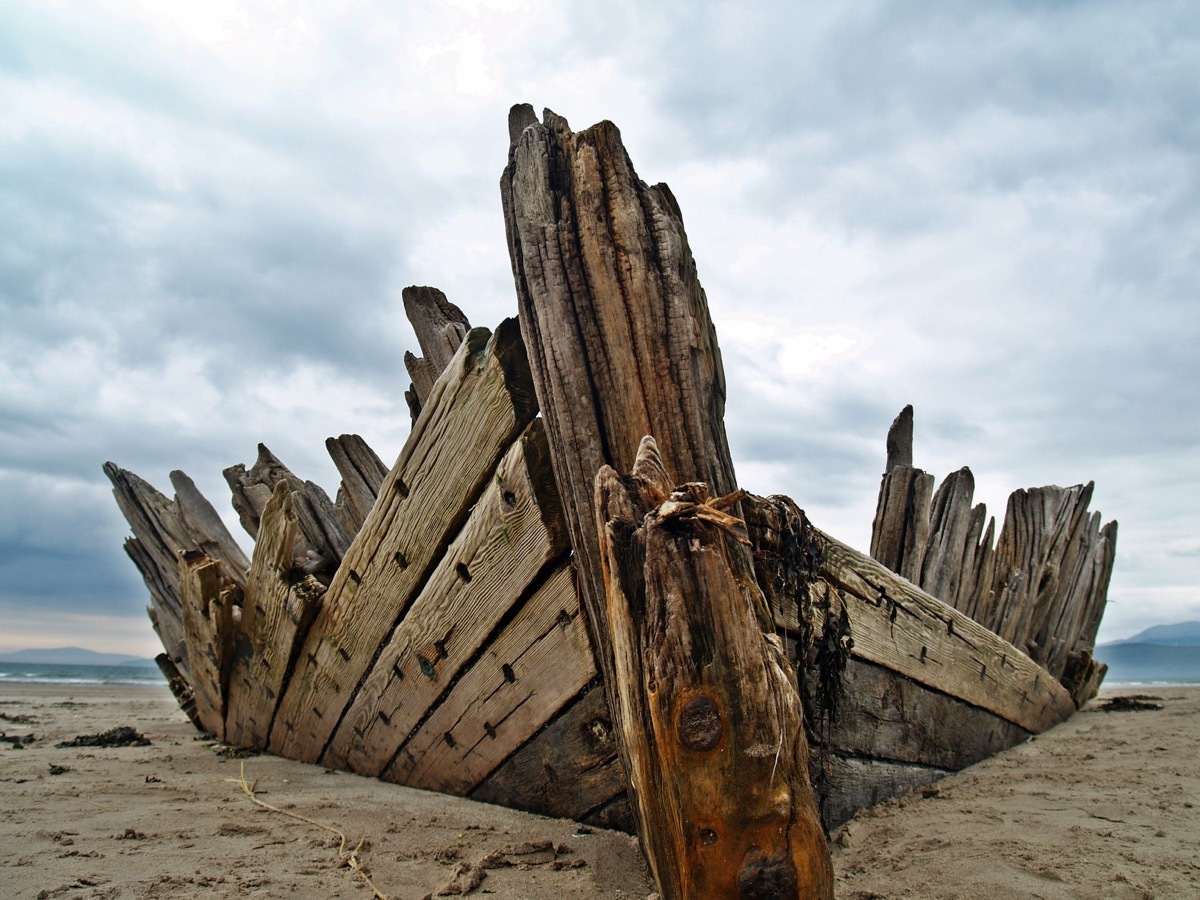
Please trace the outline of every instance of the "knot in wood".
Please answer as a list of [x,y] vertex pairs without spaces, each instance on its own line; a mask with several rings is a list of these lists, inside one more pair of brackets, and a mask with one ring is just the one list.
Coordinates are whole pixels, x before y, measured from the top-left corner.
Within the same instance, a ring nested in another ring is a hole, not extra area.
[[677,727],[679,739],[685,748],[697,751],[708,751],[714,749],[719,743],[723,734],[723,724],[718,703],[712,698],[702,693],[688,699],[683,705],[679,714]]
[[738,900],[789,900],[798,896],[799,890],[798,874],[794,863],[786,853],[767,854],[760,847],[752,845],[747,851],[737,877]]

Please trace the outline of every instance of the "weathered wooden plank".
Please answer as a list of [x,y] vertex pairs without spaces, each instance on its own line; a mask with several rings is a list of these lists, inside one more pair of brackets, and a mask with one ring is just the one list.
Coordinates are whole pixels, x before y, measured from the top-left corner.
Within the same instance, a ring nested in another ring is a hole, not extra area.
[[314,617],[325,588],[319,581],[298,571],[297,560],[293,555],[298,524],[293,504],[294,495],[286,481],[280,480],[261,514],[259,531],[234,643],[234,657],[229,682],[225,740],[238,746],[262,749],[267,745],[274,713],[282,693],[289,666]]
[[808,777],[808,756],[800,699],[780,641],[759,628],[757,608],[762,602],[757,586],[737,577],[726,548],[727,533],[747,543],[744,523],[725,512],[738,498],[711,499],[702,483],[672,488],[652,437],[644,438],[631,475],[622,479],[611,467],[602,468],[595,481],[621,722],[620,739],[645,854],[665,898],[758,896],[768,890],[779,896],[833,896],[833,872]]
[[409,608],[381,650],[322,758],[325,765],[376,775],[382,772],[446,689],[481,650],[487,639],[548,565],[567,556],[570,546],[551,470],[547,445],[540,420],[533,420],[494,471],[463,529],[446,549],[410,606],[406,597],[394,597]]
[[264,444],[260,443],[255,464],[248,470],[241,463],[227,468],[222,472],[232,494],[232,502],[246,531],[253,537],[258,536],[263,512],[279,482],[284,481],[294,495],[293,506],[297,520],[296,543],[292,556],[310,558],[309,572],[331,574],[349,548],[353,535],[348,533],[339,512],[324,490],[313,482],[302,480],[288,469]]
[[550,816],[584,820],[592,813],[603,808],[624,794],[627,781],[618,755],[612,721],[603,690],[594,684],[588,687],[536,736],[505,762],[470,794],[471,799],[531,811]]
[[196,715],[205,730],[223,741],[228,677],[232,654],[232,595],[227,591],[220,561],[209,558],[196,549],[182,554],[179,564],[184,631],[189,650],[190,671],[188,679],[194,696]]
[[172,472],[170,477],[179,494],[173,499],[169,499],[140,477],[107,461],[102,468],[113,486],[113,495],[133,533],[133,539],[125,542],[125,550],[141,573],[151,595],[151,620],[174,664],[186,680],[191,678],[183,618],[184,611],[180,591],[180,553],[197,550],[214,559],[228,557],[229,561],[223,568],[224,575],[236,584],[243,583],[248,562],[212,507],[199,493],[189,478],[181,472]]
[[465,672],[432,714],[402,748],[382,776],[387,781],[464,796],[529,739],[597,676],[594,659],[581,618],[571,565],[564,561],[505,627],[475,665]]
[[651,187],[638,179],[615,126],[607,121],[573,134],[566,121],[548,110],[541,125],[523,108],[509,120],[516,135],[501,183],[508,241],[524,334],[580,572],[580,588],[602,671],[610,682],[611,654],[602,635],[604,600],[591,482],[602,464],[629,471],[642,436],[654,433],[668,469],[706,482],[720,495],[737,487],[723,426],[724,378],[715,334],[676,202],[664,184]]
[[888,471],[881,484],[876,514],[873,523],[870,555],[892,571],[915,583],[920,582],[920,572],[929,538],[929,516],[934,480],[932,475],[911,466],[897,465]]
[[822,702],[814,712],[822,727],[814,756],[826,752],[935,767],[957,771],[1029,738],[1031,733],[994,714],[909,679],[879,665],[854,657],[848,659],[839,684],[840,695],[833,716],[824,716],[824,702],[835,699],[819,692],[816,697]]
[[537,406],[517,323],[510,319],[502,323],[490,337],[486,329],[472,329],[438,383],[381,489],[380,496],[336,574],[304,646],[272,727],[270,750],[280,755],[309,762],[319,759],[377,653],[406,610],[405,603],[413,597],[466,519],[469,511],[495,470],[500,457],[534,417]]
[[469,321],[459,308],[448,300],[440,290],[431,287],[411,286],[403,289],[402,296],[406,314],[413,328],[423,356],[418,357],[410,352],[405,352],[404,363],[413,382],[406,396],[414,422],[425,403],[434,384],[451,359],[470,327]]
[[326,440],[326,448],[342,479],[335,506],[340,513],[343,526],[347,534],[352,536],[357,534],[370,511],[387,474],[387,468],[361,436],[353,434],[343,434],[336,438],[331,437]]
[[952,774],[949,770],[909,764],[834,755],[827,760],[827,769],[813,780],[821,797],[821,815],[826,828],[833,829],[850,819],[858,811],[921,786],[933,783]]
[[989,711],[1033,733],[1039,733],[1068,717],[1075,710],[1069,694],[1048,673],[1025,655],[987,629],[899,577],[884,566],[821,532],[826,554],[820,568],[821,577],[843,592],[854,640],[854,655],[894,670],[914,680]]
[[170,689],[181,709],[188,717],[197,730],[203,731],[204,727],[196,714],[194,694],[188,682],[167,653],[156,654],[155,662],[167,682]]
[[930,507],[929,535],[922,563],[919,584],[924,591],[959,609],[959,596],[964,583],[972,572],[976,545],[972,540],[972,529],[979,517],[973,511],[974,478],[969,468],[965,467],[948,475],[934,493]]
[[168,474],[175,492],[174,505],[183,526],[197,548],[213,559],[220,560],[225,576],[240,585],[244,582],[250,563],[244,552],[231,535],[213,506],[199,491],[190,477],[180,470],[174,470]]

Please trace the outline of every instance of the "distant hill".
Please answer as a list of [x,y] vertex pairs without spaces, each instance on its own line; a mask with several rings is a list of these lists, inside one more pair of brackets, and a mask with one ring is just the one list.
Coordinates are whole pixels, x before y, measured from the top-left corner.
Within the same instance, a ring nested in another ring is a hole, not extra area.
[[76,647],[29,649],[4,653],[0,653],[0,663],[24,663],[58,665],[108,666],[153,667],[157,664],[151,659],[133,658],[121,654],[103,653]]
[[1189,621],[1178,623],[1153,626],[1129,638],[1110,642],[1099,646],[1105,648],[1123,645],[1150,645],[1184,647],[1200,647],[1200,621]]

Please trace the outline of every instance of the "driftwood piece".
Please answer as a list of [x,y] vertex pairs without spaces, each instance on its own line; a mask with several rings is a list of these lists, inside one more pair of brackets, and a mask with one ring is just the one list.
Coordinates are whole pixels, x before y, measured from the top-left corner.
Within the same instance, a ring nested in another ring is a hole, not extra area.
[[580,574],[580,589],[604,678],[611,680],[611,657],[603,626],[603,589],[592,493],[593,478],[603,464],[628,472],[642,436],[654,433],[667,468],[706,482],[719,494],[737,486],[723,425],[724,378],[714,330],[675,199],[665,185],[649,186],[638,179],[614,125],[604,122],[575,134],[564,119],[546,110],[544,123],[529,122],[525,112],[513,118],[520,130],[501,181],[502,200],[521,321]]
[[[550,466],[548,449],[540,420],[534,420],[490,475],[468,519],[411,601],[398,591],[392,597],[408,609],[374,661],[323,758],[325,765],[376,775],[387,769],[419,724],[428,717],[446,690],[485,649],[494,633],[550,569],[565,563],[570,547]],[[566,680],[581,679],[566,696],[570,697],[592,676],[588,673],[569,673]],[[393,773],[399,779],[403,763]]]
[[596,479],[597,506],[624,752],[633,804],[647,857],[664,898],[775,896],[833,897],[832,867],[808,777],[808,755],[795,679],[779,639],[760,630],[755,608],[762,602],[756,584],[739,576],[727,554],[727,532],[746,542],[744,524],[724,511],[737,499],[711,500],[702,483],[673,489],[651,438],[644,439],[630,478],[603,467]]
[[292,493],[295,515],[297,519],[296,544],[292,551],[293,556],[309,558],[309,572],[332,574],[349,547],[354,534],[347,532],[339,512],[324,490],[313,482],[302,480],[288,469],[264,444],[260,443],[255,464],[249,469],[240,463],[225,469],[223,474],[232,492],[232,503],[245,530],[253,537],[258,535],[263,513],[278,483],[285,482]]
[[313,619],[325,586],[312,576],[302,574],[293,555],[298,524],[293,505],[294,496],[286,481],[280,480],[262,512],[251,568],[244,592],[241,616],[235,631],[233,667],[229,679],[225,740],[238,746],[264,749],[267,743],[274,714],[296,651]]
[[1101,527],[1099,514],[1087,514],[1093,485],[1051,486],[1015,491],[1009,499],[1002,529],[993,546],[995,519],[989,519],[982,504],[971,507],[974,479],[967,467],[949,475],[929,501],[933,478],[911,466],[912,408],[907,405],[888,430],[887,469],[882,482],[871,541],[871,555],[886,567],[963,612],[1020,649],[1066,685],[1076,700],[1088,699],[1080,692],[1096,681],[1090,655],[1104,605],[1115,552],[1116,522]]
[[188,678],[193,694],[197,718],[205,731],[223,741],[228,678],[232,662],[233,598],[223,574],[220,561],[211,559],[197,549],[182,554],[179,562],[184,631],[189,650],[190,671]]
[[504,452],[534,417],[537,408],[525,353],[514,319],[503,322],[490,337],[487,329],[472,329],[438,382],[384,484],[378,500],[339,567],[300,655],[272,727],[270,751],[293,759],[318,761],[378,652],[461,527]]
[[375,501],[381,485],[387,474],[387,467],[360,435],[344,434],[336,438],[331,437],[326,440],[326,448],[341,478],[341,484],[335,503],[345,531],[351,538],[358,533]]
[[413,384],[405,394],[414,423],[427,400],[434,384],[454,355],[470,327],[467,317],[435,287],[411,286],[403,290],[402,295],[405,312],[413,328],[423,355],[418,357],[410,352],[405,353],[404,362]]

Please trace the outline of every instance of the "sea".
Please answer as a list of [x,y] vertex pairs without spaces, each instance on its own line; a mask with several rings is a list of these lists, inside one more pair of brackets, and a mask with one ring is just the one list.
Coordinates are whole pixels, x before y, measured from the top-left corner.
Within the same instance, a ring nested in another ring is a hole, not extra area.
[[164,677],[156,666],[114,666],[0,662],[0,684],[20,683],[25,682],[119,685],[124,684],[137,685],[166,683]]

